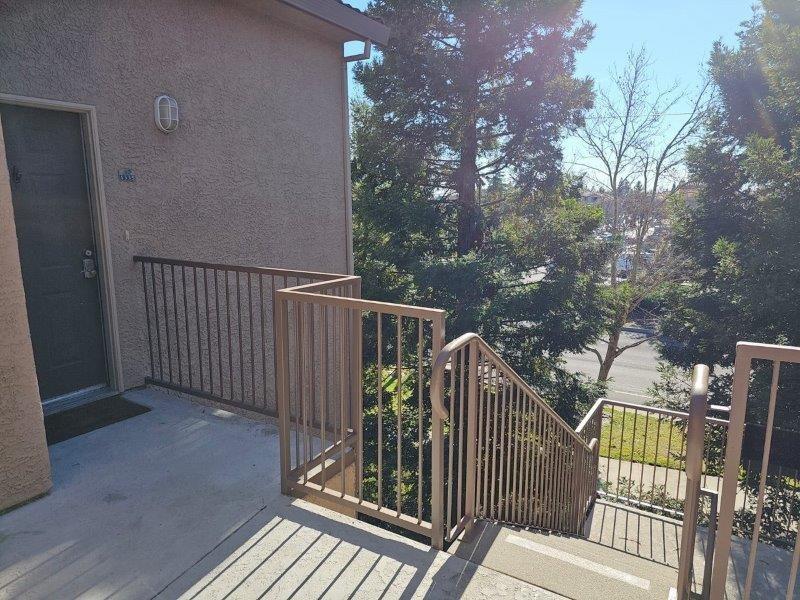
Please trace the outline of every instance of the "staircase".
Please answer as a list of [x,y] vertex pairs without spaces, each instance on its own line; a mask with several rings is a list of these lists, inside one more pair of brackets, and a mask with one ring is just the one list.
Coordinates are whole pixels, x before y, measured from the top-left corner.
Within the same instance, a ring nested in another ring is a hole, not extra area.
[[446,345],[434,361],[431,388],[433,409],[449,430],[442,481],[445,511],[444,542],[451,542],[477,518],[524,527],[532,527],[580,535],[587,512],[594,502],[597,481],[598,441],[595,437],[587,441],[554,412],[544,400],[477,334],[468,333]]

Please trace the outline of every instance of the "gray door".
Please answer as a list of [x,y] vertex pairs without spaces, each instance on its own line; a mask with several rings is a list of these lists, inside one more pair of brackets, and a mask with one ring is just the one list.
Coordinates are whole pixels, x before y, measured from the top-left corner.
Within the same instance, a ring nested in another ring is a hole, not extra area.
[[107,382],[103,327],[97,270],[92,271],[90,263],[84,263],[84,259],[96,260],[96,254],[80,116],[74,113],[0,104],[0,111],[11,183],[12,199],[29,323],[41,397],[44,400]]

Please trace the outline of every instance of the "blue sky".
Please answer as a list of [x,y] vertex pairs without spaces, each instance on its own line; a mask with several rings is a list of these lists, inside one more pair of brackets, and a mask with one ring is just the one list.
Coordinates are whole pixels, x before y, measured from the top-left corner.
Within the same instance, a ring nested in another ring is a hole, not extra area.
[[[592,77],[600,87],[607,83],[611,66],[616,63],[621,65],[630,49],[645,45],[652,58],[655,78],[661,85],[666,86],[678,81],[688,88],[696,88],[700,83],[704,66],[714,42],[719,39],[728,44],[735,44],[735,35],[740,23],[752,15],[753,0],[585,0],[582,11],[583,18],[596,25],[595,34],[587,49],[578,58],[577,69],[578,75]],[[368,0],[347,0],[349,4],[362,9],[368,4]],[[359,86],[350,78],[351,97],[359,97]],[[574,152],[573,142],[567,141],[566,155]]]

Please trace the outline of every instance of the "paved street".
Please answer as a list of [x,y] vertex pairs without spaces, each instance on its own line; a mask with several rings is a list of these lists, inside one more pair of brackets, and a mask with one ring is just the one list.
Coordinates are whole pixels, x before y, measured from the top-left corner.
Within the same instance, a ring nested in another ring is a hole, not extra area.
[[[610,373],[609,389],[607,395],[608,399],[644,404],[650,399],[646,389],[654,382],[658,380],[658,374],[656,368],[658,357],[657,351],[650,341],[628,350],[616,359]],[[565,355],[568,369],[574,372],[581,372],[595,379],[599,369],[598,358],[591,351],[580,355]],[[643,334],[627,332],[622,332],[621,345],[629,344],[643,338]],[[595,347],[604,355],[606,348],[606,344],[601,343]]]

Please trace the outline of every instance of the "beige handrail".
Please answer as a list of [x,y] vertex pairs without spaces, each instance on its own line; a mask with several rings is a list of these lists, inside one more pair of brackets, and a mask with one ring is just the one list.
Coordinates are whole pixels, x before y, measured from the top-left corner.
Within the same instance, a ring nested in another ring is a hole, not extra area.
[[[452,541],[477,518],[484,517],[524,526],[528,525],[572,533],[580,533],[586,511],[595,499],[599,440],[582,438],[477,333],[466,333],[443,347],[434,360],[431,378],[431,403],[434,422],[433,435],[434,447],[450,448],[446,452],[434,453],[432,520],[434,535],[443,532],[445,541]],[[445,422],[449,424],[445,436],[442,426]]]
[[541,404],[543,409],[561,425],[569,436],[589,450],[589,444],[561,417],[545,402],[537,392],[526,383],[522,377],[515,372],[484,339],[476,333],[469,332],[464,334],[448,343],[441,351],[435,360],[431,385],[432,407],[441,419],[445,420],[449,419],[449,413],[444,404],[443,397],[444,372],[454,352],[467,346],[475,339],[481,351],[488,355],[498,364],[502,366],[503,372],[529,394],[537,399]]

